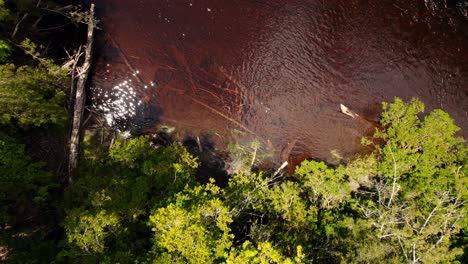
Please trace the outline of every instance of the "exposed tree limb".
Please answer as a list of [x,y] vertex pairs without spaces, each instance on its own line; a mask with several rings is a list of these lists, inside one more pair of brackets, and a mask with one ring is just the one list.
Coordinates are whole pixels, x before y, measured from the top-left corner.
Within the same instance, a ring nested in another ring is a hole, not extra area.
[[273,175],[272,177],[274,177],[280,173],[281,171],[282,170],[288,166],[288,162],[286,160],[277,170]]
[[74,110],[73,118],[73,122],[70,140],[69,160],[68,169],[68,181],[71,185],[77,167],[80,141],[81,135],[81,125],[85,102],[85,87],[90,71],[92,60],[92,52],[94,40],[94,32],[96,21],[94,18],[94,3],[92,3],[90,9],[90,15],[88,19],[88,24],[87,43],[85,51],[85,59],[82,65],[79,69],[76,90]]
[[250,166],[252,167],[254,164],[256,159],[258,148],[256,145],[254,148],[254,151],[252,159]]
[[[431,211],[429,215],[426,219],[422,227],[420,228],[419,233],[423,233],[422,232],[427,225],[429,221],[437,209],[438,209],[439,205],[438,205],[434,207],[432,211]],[[440,202],[439,204],[441,204]]]
[[204,152],[203,151],[203,146],[202,148],[201,142],[199,136],[195,137],[197,138],[197,143],[199,150],[200,153]]
[[25,13],[15,26],[13,33],[11,34],[11,38],[14,38],[18,30],[21,23],[27,18],[29,14],[27,13]]
[[68,109],[72,109],[72,105],[74,101],[72,97],[75,93],[76,82],[76,74],[79,60],[83,54],[82,50],[83,46],[80,46],[74,55],[70,55],[66,49],[65,51],[69,58],[67,62],[65,62],[62,66],[63,69],[65,69],[69,70],[71,74],[70,85],[70,95],[68,101]]
[[398,190],[396,190],[396,188],[397,168],[396,161],[392,150],[389,144],[387,144],[388,147],[390,151],[392,157],[393,163],[394,173],[393,177],[392,190],[390,198],[387,206],[390,207],[392,200],[394,196]]

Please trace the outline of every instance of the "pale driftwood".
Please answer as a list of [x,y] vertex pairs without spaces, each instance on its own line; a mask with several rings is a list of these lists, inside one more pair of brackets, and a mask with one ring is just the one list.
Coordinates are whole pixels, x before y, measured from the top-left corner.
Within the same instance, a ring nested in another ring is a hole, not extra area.
[[355,118],[359,116],[359,115],[351,111],[345,106],[342,104],[340,104],[340,109],[342,113],[347,115],[353,118]]
[[94,3],[92,3],[90,9],[88,24],[87,41],[85,52],[85,59],[82,65],[79,69],[77,78],[78,78],[76,89],[72,129],[70,139],[68,173],[68,181],[71,185],[77,167],[80,141],[81,135],[81,123],[85,105],[85,97],[86,99],[85,87],[90,71],[92,60],[92,53],[94,41],[94,32],[96,21],[94,17]]
[[283,169],[287,167],[289,163],[286,161],[278,168],[278,170],[273,174],[272,178],[273,178],[279,174]]

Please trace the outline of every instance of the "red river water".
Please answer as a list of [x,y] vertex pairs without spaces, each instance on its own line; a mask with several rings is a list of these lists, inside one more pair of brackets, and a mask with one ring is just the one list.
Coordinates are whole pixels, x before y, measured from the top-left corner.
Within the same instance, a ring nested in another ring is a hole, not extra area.
[[[220,149],[237,138],[258,139],[282,161],[287,160],[294,163],[306,158],[332,159],[331,150],[345,157],[362,150],[359,144],[360,137],[371,134],[380,114],[382,101],[392,101],[395,96],[408,100],[418,96],[426,105],[426,110],[440,108],[450,113],[462,130],[461,135],[467,136],[468,118],[468,15],[442,1],[406,0],[136,0],[95,0],[101,21],[96,52],[97,61],[92,84],[93,106],[106,115],[108,122],[122,130],[138,133],[154,131],[161,124],[175,127],[178,138],[201,136],[208,138]],[[361,117],[352,118],[340,112],[341,103]]]

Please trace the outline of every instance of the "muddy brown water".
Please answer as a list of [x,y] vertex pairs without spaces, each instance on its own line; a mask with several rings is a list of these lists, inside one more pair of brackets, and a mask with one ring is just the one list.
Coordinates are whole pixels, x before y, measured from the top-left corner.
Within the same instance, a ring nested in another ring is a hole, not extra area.
[[[193,0],[158,1],[152,0],[96,0],[101,22],[96,53],[97,61],[92,82],[93,104],[95,108],[105,113],[109,122],[121,129],[137,133],[154,131],[158,123],[173,126],[180,138],[202,136],[222,148],[241,134],[250,139],[256,138],[275,153],[278,160],[288,160],[295,163],[307,157],[332,160],[331,149],[345,157],[362,150],[358,142],[362,136],[370,134],[380,114],[380,101],[391,101],[396,95],[406,100],[417,96],[425,103],[428,110],[439,108],[448,111],[462,129],[461,135],[467,136],[468,115],[468,19],[455,9],[445,6],[445,1],[369,0]],[[344,104],[362,117],[353,119],[340,112],[339,104]]]

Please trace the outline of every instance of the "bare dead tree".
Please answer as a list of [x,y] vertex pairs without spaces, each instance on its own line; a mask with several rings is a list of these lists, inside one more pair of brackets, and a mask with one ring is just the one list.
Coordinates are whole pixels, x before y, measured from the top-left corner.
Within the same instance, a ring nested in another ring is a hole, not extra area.
[[94,17],[94,2],[91,5],[87,23],[88,24],[87,41],[85,49],[85,58],[83,64],[78,68],[78,72],[74,108],[72,129],[70,138],[69,149],[68,179],[69,184],[72,183],[74,174],[76,173],[81,135],[81,131],[82,119],[85,106],[86,91],[85,86],[88,79],[92,61],[92,53],[94,41],[94,32],[96,24],[96,21]]

